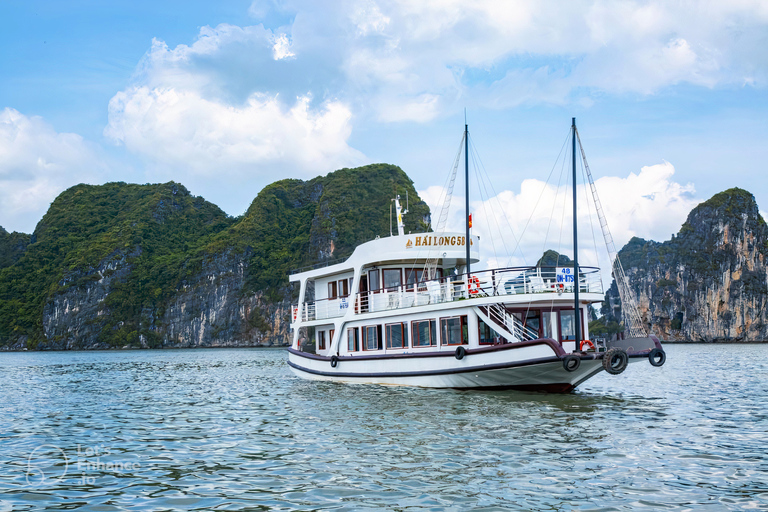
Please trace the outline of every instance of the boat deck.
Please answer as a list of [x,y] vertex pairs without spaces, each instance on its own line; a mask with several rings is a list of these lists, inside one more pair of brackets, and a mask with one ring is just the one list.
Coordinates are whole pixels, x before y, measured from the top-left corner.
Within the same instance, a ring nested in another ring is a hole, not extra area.
[[[473,272],[469,275],[448,276],[431,280],[371,291],[361,292],[348,296],[302,303],[300,310],[302,323],[341,317],[353,306],[355,315],[471,300],[475,304],[486,304],[492,302],[516,302],[525,303],[537,300],[549,300],[574,293],[574,280],[564,280],[555,267],[517,267]],[[579,294],[597,294],[600,301],[604,294],[599,269],[594,267],[580,267]],[[294,305],[294,312],[299,313],[298,305]]]

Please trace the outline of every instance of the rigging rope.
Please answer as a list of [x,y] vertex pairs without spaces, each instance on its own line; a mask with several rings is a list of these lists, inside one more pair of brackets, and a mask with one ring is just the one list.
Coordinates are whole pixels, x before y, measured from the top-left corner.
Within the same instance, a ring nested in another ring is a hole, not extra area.
[[613,275],[617,285],[622,306],[622,313],[626,327],[629,331],[631,337],[645,337],[647,333],[639,314],[635,297],[618,256],[613,238],[610,232],[605,214],[598,196],[596,186],[587,162],[584,149],[577,131],[576,132],[577,138],[585,170],[588,176],[593,198],[600,223],[609,257],[612,262]]

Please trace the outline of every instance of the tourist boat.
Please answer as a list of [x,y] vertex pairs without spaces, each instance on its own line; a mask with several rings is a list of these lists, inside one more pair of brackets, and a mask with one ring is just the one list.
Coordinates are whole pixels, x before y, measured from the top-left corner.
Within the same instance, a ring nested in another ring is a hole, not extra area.
[[[658,339],[635,328],[625,339],[602,343],[589,339],[587,306],[604,300],[599,268],[579,266],[576,256],[572,266],[554,267],[538,266],[473,270],[471,265],[479,262],[479,237],[471,234],[469,219],[464,232],[405,233],[402,215],[406,213],[397,197],[394,202],[397,217],[397,235],[362,243],[344,262],[292,273],[289,281],[299,283],[299,301],[292,309],[293,342],[288,351],[288,363],[295,374],[306,379],[344,382],[463,389],[511,389],[568,392],[599,372],[621,373],[631,361],[649,360],[656,367],[664,363],[666,356]],[[574,118],[573,129],[574,175],[577,133]],[[576,229],[574,224],[574,254],[578,256]],[[619,265],[614,274],[626,279]],[[465,125],[464,143],[468,145],[468,132]]]

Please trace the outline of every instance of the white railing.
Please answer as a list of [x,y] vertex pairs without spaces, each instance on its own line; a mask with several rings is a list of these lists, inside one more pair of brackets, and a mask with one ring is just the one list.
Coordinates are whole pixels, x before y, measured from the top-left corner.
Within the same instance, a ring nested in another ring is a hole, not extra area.
[[322,299],[315,302],[304,303],[302,310],[302,321],[320,320],[340,317],[346,314],[353,297],[342,297],[344,298],[326,299]]
[[[350,307],[354,307],[355,314],[382,311],[485,297],[499,297],[515,295],[552,294],[574,293],[574,283],[558,284],[556,267],[517,267],[473,272],[470,276],[464,275],[449,276],[428,281],[372,291],[358,293],[354,296],[332,299],[323,299],[313,302],[304,303],[302,310],[302,321],[320,320],[344,316]],[[604,294],[599,269],[594,267],[580,267],[579,285],[581,293]]]
[[488,305],[487,310],[489,318],[503,326],[520,341],[533,340],[539,338],[538,332],[531,328],[526,326],[516,317],[509,314],[504,306],[498,303]]

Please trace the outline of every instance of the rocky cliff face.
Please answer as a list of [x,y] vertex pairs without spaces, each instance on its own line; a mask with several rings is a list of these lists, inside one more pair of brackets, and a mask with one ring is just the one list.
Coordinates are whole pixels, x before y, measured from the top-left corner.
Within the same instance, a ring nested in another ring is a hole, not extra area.
[[412,198],[406,230],[421,230],[429,219],[429,208],[420,200],[408,176],[395,166],[379,164],[357,169],[344,169],[310,181],[282,180],[261,190],[246,214],[234,220],[200,197],[194,197],[180,184],[142,185],[115,183],[99,186],[80,185],[61,193],[31,236],[0,230],[0,349],[81,349],[252,346],[288,344],[291,304],[295,292],[286,279],[289,269],[348,256],[357,244],[388,233],[390,199],[393,189]]
[[[618,253],[638,300],[638,305],[645,324],[662,339],[681,341],[768,341],[768,269],[766,265],[768,250],[768,229],[751,194],[741,189],[731,189],[716,195],[693,210],[678,234],[668,241],[661,243],[634,238]],[[614,283],[607,295],[603,312],[621,319],[618,294]]]

